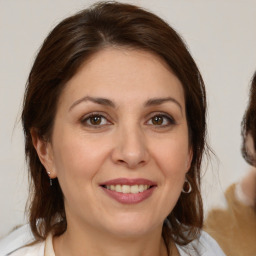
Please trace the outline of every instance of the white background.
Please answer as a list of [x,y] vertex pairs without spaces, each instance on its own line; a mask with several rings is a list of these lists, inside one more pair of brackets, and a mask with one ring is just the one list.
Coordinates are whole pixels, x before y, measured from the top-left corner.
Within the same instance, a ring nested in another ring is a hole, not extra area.
[[[256,0],[248,0],[138,0],[136,1],[124,1],[142,6],[154,12],[169,22],[182,36],[187,43],[191,52],[201,71],[206,84],[209,105],[208,114],[208,125],[209,141],[216,155],[208,165],[204,167],[203,188],[204,201],[206,210],[221,204],[219,200],[227,186],[236,181],[250,168],[243,160],[240,153],[241,142],[240,133],[240,125],[247,102],[247,98],[250,80],[256,67]],[[69,0],[46,0],[42,1],[24,0],[0,0],[0,221],[0,236],[4,235],[16,225],[25,223],[24,209],[27,196],[28,187],[26,166],[24,158],[24,150],[22,130],[20,120],[20,114],[25,83],[36,53],[43,40],[51,29],[61,20],[84,7],[88,6],[95,1]]]

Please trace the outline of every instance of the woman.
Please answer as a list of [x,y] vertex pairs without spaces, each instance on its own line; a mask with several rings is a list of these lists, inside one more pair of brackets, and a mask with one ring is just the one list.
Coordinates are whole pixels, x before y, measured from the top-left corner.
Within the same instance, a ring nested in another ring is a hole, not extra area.
[[256,239],[256,161],[256,147],[255,149],[256,141],[256,72],[252,80],[249,103],[243,119],[242,126],[243,145],[242,150],[243,157],[251,166],[250,171],[236,184],[232,184],[227,190],[225,194],[227,203],[227,209],[215,209],[210,212],[206,221],[205,230],[211,234],[219,243],[226,254],[231,256],[246,255],[250,256],[256,254],[256,247],[255,243]]
[[206,101],[204,84],[197,66],[177,33],[158,17],[135,6],[111,2],[97,4],[65,20],[55,27],[46,39],[38,54],[29,76],[24,102],[22,117],[26,143],[25,147],[31,178],[30,226],[36,242],[9,254],[13,256],[22,255],[155,255],[223,255],[217,244],[205,233],[201,233],[203,218],[202,202],[200,192],[200,170],[202,156],[205,150],[206,116]]

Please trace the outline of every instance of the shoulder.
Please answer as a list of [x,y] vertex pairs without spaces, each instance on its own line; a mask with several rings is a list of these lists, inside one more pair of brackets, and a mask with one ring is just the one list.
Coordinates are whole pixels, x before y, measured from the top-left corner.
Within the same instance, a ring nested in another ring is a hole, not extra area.
[[246,198],[241,189],[239,184],[233,184],[227,189],[225,193],[225,197],[227,204],[227,208],[215,208],[210,210],[208,214],[203,228],[219,241],[223,237],[230,236],[230,232],[240,232],[243,227],[248,224],[250,230],[251,223],[255,223],[255,213],[253,208],[247,203]]
[[[221,247],[225,251],[227,255],[235,255],[233,254],[242,255],[253,255],[256,247],[255,243],[256,231],[256,216],[253,208],[249,204],[239,184],[233,184],[227,189],[225,193],[225,197],[227,202],[227,207],[224,209],[212,209],[208,214],[205,224],[204,229],[216,239]],[[248,252],[252,252],[252,254]]]
[[224,253],[216,241],[207,233],[203,231],[201,233],[200,239],[199,237],[198,241],[195,241],[195,244],[199,246],[198,247],[201,253],[200,255],[205,256],[213,256],[217,255],[220,256],[225,255]]
[[[28,244],[32,243],[34,240],[34,238],[31,232],[29,225],[27,224],[15,230],[5,237],[0,240],[0,254],[1,256],[14,255],[28,255],[24,253],[26,252],[24,251],[28,251],[35,247],[36,247],[38,251],[38,247],[35,245],[39,245],[39,243],[32,246],[24,247]],[[20,250],[22,254],[16,254],[16,252],[18,253]]]
[[40,242],[33,245],[23,247],[7,255],[10,256],[43,256],[44,254],[44,252],[45,242]]
[[221,249],[218,244],[210,235],[203,231],[201,231],[201,234],[199,238],[193,241],[187,245],[185,246],[178,246],[178,249],[181,256],[217,256],[215,255],[221,256],[225,256],[224,252]]

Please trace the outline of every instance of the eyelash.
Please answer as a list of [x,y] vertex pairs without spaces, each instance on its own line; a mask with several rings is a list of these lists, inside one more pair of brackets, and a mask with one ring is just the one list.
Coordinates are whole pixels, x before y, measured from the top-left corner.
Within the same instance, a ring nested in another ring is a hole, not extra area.
[[[106,116],[101,113],[91,113],[87,115],[82,118],[81,121],[82,124],[88,127],[97,128],[102,128],[100,127],[105,126],[111,124],[112,124],[109,120],[109,118],[105,117]],[[92,122],[91,124],[92,118],[100,118],[101,120],[100,119],[101,123],[103,118],[105,120],[105,124],[101,125],[103,124],[92,124]],[[88,123],[89,121],[90,123]]]
[[[167,114],[163,113],[154,113],[147,122],[147,123],[151,121],[151,126],[155,126],[155,128],[164,128],[169,127],[176,124],[176,120],[175,122],[174,118]],[[165,122],[165,124],[161,124],[157,125],[158,124],[153,124],[153,118],[162,118],[163,122]]]
[[[106,117],[104,114],[100,113],[90,113],[82,118],[80,122],[85,126],[93,128],[101,128],[108,125],[112,124],[112,122],[108,120],[111,118]],[[176,122],[174,119],[174,118],[167,114],[161,113],[155,113],[151,115],[151,117],[145,123],[156,128],[163,128],[171,126],[176,124]],[[153,118],[161,118],[164,124],[154,124]],[[92,118],[100,118],[100,123],[98,124],[92,124]],[[105,123],[103,124],[101,124],[103,119]]]

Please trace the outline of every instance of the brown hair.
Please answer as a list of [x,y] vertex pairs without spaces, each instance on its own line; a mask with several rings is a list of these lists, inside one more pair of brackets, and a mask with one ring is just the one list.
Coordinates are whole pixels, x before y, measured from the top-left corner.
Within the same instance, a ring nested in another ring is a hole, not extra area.
[[256,166],[256,160],[255,158],[256,156],[252,156],[249,152],[246,146],[246,139],[249,133],[251,135],[254,143],[254,149],[256,152],[256,71],[253,77],[250,89],[249,103],[246,111],[243,118],[242,125],[242,133],[243,141],[242,152],[243,156],[248,163],[254,166]]
[[203,216],[202,201],[200,191],[200,172],[202,156],[205,150],[206,118],[206,100],[204,82],[196,65],[180,36],[165,22],[154,14],[132,5],[113,2],[101,2],[64,20],[53,29],[44,42],[36,58],[28,79],[24,100],[22,118],[25,137],[25,149],[31,177],[30,223],[32,231],[36,239],[45,239],[49,232],[59,235],[65,232],[67,226],[62,192],[57,178],[53,182],[53,186],[49,187],[49,180],[45,168],[41,163],[33,146],[30,132],[33,127],[40,138],[50,140],[59,97],[67,81],[75,74],[82,63],[92,55],[103,48],[115,45],[134,48],[152,52],[163,58],[181,82],[184,89],[190,144],[193,150],[193,157],[191,167],[186,176],[192,186],[192,192],[188,194],[182,193],[177,204],[168,217],[163,227],[163,237],[167,246],[172,238],[178,245],[186,244],[197,237],[202,226]]
[[[249,134],[252,136],[254,146],[254,150],[256,153],[256,71],[252,79],[250,90],[249,103],[246,111],[243,118],[242,125],[242,135],[243,139],[242,148],[242,154],[245,160],[251,165],[255,167],[256,167],[256,154],[252,155],[249,151],[246,145],[247,138]],[[255,199],[254,207],[255,213],[256,211],[256,201]],[[255,192],[256,194],[256,189]]]

